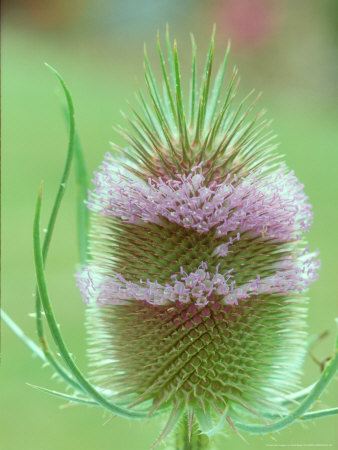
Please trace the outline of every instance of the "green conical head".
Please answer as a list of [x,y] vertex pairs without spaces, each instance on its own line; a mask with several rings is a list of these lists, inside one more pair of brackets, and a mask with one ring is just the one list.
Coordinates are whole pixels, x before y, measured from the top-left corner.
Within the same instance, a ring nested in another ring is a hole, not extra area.
[[176,42],[172,50],[167,35],[167,62],[158,43],[164,90],[159,89],[145,55],[145,74],[150,103],[139,93],[140,111],[133,110],[130,130],[120,129],[128,144],[124,149],[116,146],[114,155],[107,154],[94,179],[95,186],[88,199],[88,206],[92,212],[91,259],[76,276],[87,307],[91,362],[96,380],[115,401],[153,412],[162,411],[170,416],[162,438],[181,420],[186,420],[191,431],[195,425],[203,432],[214,419],[223,415],[230,424],[237,417],[255,418],[283,412],[282,400],[297,384],[305,349],[306,289],[315,278],[319,263],[307,247],[304,235],[311,225],[311,208],[297,178],[281,163],[261,113],[252,113],[256,99],[249,103],[249,96],[236,109],[232,106],[237,88],[236,69],[223,88],[228,52],[211,86],[214,43],[212,39],[200,85],[197,84],[195,43],[193,47],[192,81],[189,102],[184,104]]

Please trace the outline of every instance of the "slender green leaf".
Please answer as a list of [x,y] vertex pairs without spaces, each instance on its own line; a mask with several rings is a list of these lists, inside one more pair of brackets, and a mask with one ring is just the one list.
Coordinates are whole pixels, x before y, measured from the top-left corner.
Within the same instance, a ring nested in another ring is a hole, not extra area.
[[20,340],[39,358],[43,361],[45,362],[47,361],[45,356],[43,352],[40,348],[40,347],[35,344],[30,338],[26,336],[22,329],[11,319],[5,311],[1,309],[0,311],[1,313],[1,318]]
[[[45,265],[50,244],[54,229],[57,216],[64,193],[71,169],[71,165],[75,149],[75,130],[74,109],[71,95],[60,74],[52,67],[46,63],[47,68],[55,75],[60,83],[66,98],[67,104],[67,113],[69,124],[69,135],[67,155],[65,165],[56,197],[48,224],[43,244],[42,252],[43,264]],[[57,360],[54,355],[50,352],[44,333],[41,311],[41,302],[38,288],[36,288],[35,298],[36,297],[35,307],[36,313],[36,324],[37,332],[41,347],[47,361],[51,364],[62,379],[75,388],[79,389],[79,385],[72,378]]]
[[41,185],[37,201],[34,222],[33,233],[35,266],[37,281],[41,300],[52,337],[59,350],[61,356],[71,373],[83,389],[92,399],[111,412],[122,417],[138,419],[144,418],[147,414],[124,409],[112,403],[106,398],[100,394],[97,390],[84,376],[73,360],[63,339],[50,302],[45,277],[43,259],[40,241],[40,215],[41,205],[42,187]]
[[44,262],[45,261],[54,229],[57,215],[70,173],[72,161],[75,149],[75,130],[74,109],[71,95],[61,76],[53,67],[46,63],[45,64],[50,71],[56,76],[60,83],[66,97],[68,109],[69,121],[69,137],[67,157],[62,177],[49,221],[44,240],[42,252]]
[[76,403],[84,404],[90,406],[100,406],[98,403],[94,402],[82,397],[74,396],[52,390],[42,387],[27,383],[27,385],[33,388],[53,396],[59,398],[60,398],[69,402]]

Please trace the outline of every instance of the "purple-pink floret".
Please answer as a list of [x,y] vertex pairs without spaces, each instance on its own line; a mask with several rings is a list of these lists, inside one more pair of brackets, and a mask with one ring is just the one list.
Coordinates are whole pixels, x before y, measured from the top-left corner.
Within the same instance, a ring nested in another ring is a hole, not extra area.
[[89,193],[88,208],[104,216],[118,217],[126,222],[140,225],[144,222],[163,223],[163,218],[186,228],[192,228],[201,233],[213,230],[217,236],[224,236],[233,231],[244,232],[249,231],[253,234],[282,242],[293,240],[311,227],[312,219],[311,208],[303,191],[303,187],[292,172],[288,173],[283,165],[276,171],[263,177],[256,176],[252,173],[241,179],[230,175],[221,183],[212,182],[206,185],[202,170],[192,170],[188,176],[179,174],[173,179],[166,180],[149,178],[147,183],[117,171],[112,156],[108,153],[101,167],[101,171],[96,172],[94,181],[95,187],[94,191]]
[[[147,182],[134,177],[128,172],[116,169],[116,160],[108,153],[94,179],[95,189],[89,193],[88,206],[90,210],[102,216],[116,218],[129,223],[142,226],[150,222],[165,227],[168,221],[183,227],[195,229],[199,233],[215,233],[215,238],[230,234],[228,242],[218,246],[213,254],[223,259],[230,251],[229,247],[240,241],[242,233],[249,233],[251,237],[278,243],[297,241],[311,226],[312,220],[311,208],[303,191],[303,187],[292,172],[288,172],[284,164],[271,173],[250,173],[242,179],[230,174],[222,183],[206,182],[201,165],[191,170],[189,175],[176,174],[175,179],[148,178]],[[76,274],[77,283],[86,304],[124,304],[127,300],[146,301],[152,304],[162,305],[178,301],[184,303],[191,301],[202,307],[217,295],[227,304],[237,304],[240,300],[259,294],[289,294],[302,292],[315,280],[319,264],[318,255],[300,247],[290,256],[284,256],[275,266],[273,275],[262,277],[257,273],[255,278],[241,285],[236,285],[236,273],[230,268],[224,273],[219,273],[219,266],[212,272],[203,260],[196,272],[186,273],[183,266],[179,274],[172,274],[165,285],[155,281],[141,280],[137,283],[126,280],[121,274],[108,274],[100,267],[90,264]]]
[[81,292],[85,304],[124,304],[130,300],[146,301],[151,304],[162,305],[177,301],[184,303],[192,301],[199,306],[205,305],[217,295],[223,297],[224,304],[238,304],[238,301],[260,294],[271,294],[275,293],[287,295],[303,291],[313,282],[317,275],[320,262],[316,258],[318,253],[304,253],[297,261],[285,258],[277,264],[275,274],[261,279],[258,273],[256,278],[240,286],[236,286],[235,275],[231,269],[224,273],[209,273],[207,263],[202,263],[197,271],[186,274],[182,268],[179,276],[173,275],[170,282],[164,285],[146,280],[142,280],[138,283],[129,282],[120,274],[108,276],[100,272],[99,268],[86,266],[76,274],[77,285]]

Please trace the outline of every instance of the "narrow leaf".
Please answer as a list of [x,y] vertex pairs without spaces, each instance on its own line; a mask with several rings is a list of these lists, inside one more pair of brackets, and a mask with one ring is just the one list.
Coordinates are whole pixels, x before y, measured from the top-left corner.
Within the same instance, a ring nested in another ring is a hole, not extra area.
[[76,403],[84,404],[90,406],[101,406],[95,402],[82,397],[74,396],[52,390],[42,387],[27,383],[27,385],[33,388],[53,396],[56,397],[60,398],[69,402]]
[[52,337],[59,350],[61,356],[73,376],[92,399],[111,412],[122,417],[138,419],[137,418],[144,418],[147,414],[124,409],[112,403],[106,398],[101,395],[97,390],[84,376],[73,360],[63,339],[50,302],[45,278],[43,260],[40,239],[40,217],[42,190],[42,185],[37,200],[33,231],[34,251],[34,255],[36,274],[40,296]]
[[[56,76],[61,86],[66,98],[67,106],[66,116],[67,116],[69,127],[68,150],[64,169],[59,187],[49,220],[43,244],[42,253],[43,265],[45,265],[50,244],[57,216],[70,173],[72,160],[74,155],[75,147],[75,130],[74,109],[71,95],[61,75],[52,67],[46,63],[47,68]],[[35,306],[36,314],[36,325],[38,337],[41,345],[42,351],[46,359],[51,365],[59,376],[70,385],[78,389],[79,389],[79,385],[76,382],[62,366],[51,352],[48,347],[47,341],[44,335],[43,325],[41,311],[41,302],[38,288],[36,288],[35,296],[36,298]]]
[[1,317],[2,319],[6,324],[23,343],[39,358],[44,362],[46,362],[46,358],[40,347],[37,346],[30,338],[26,336],[22,329],[11,319],[5,311],[1,309],[0,311],[1,313]]

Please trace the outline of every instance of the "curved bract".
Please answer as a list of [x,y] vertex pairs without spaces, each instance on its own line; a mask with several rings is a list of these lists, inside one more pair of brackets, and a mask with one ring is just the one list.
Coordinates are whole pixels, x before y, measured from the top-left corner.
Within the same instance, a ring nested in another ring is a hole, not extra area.
[[[139,92],[140,111],[133,110],[133,119],[128,119],[131,130],[119,129],[129,145],[125,148],[114,146],[115,154],[107,154],[94,179],[94,188],[86,201],[92,218],[88,244],[86,230],[87,214],[83,207],[83,193],[87,191],[87,179],[82,152],[76,134],[71,96],[60,75],[55,72],[65,93],[68,107],[69,143],[66,164],[43,245],[40,241],[41,188],[38,198],[34,224],[34,251],[37,280],[36,319],[41,351],[5,313],[2,318],[38,357],[49,364],[75,393],[67,394],[44,388],[36,388],[69,402],[102,407],[113,414],[132,419],[144,419],[160,413],[168,421],[154,446],[175,430],[177,448],[210,448],[212,438],[226,426],[238,432],[262,434],[280,430],[299,420],[309,420],[336,414],[338,409],[308,412],[337,372],[337,354],[332,358],[319,379],[313,386],[294,393],[307,349],[306,324],[306,289],[315,280],[319,266],[317,255],[308,250],[305,234],[311,226],[312,214],[302,185],[280,160],[261,112],[251,117],[256,100],[247,106],[247,97],[235,109],[236,69],[224,89],[223,84],[229,48],[213,83],[211,75],[214,50],[213,34],[200,87],[197,86],[196,49],[194,41],[190,100],[184,104],[177,45],[172,48],[167,32],[168,69],[159,41],[158,47],[163,78],[162,96],[145,54],[145,76],[150,102]],[[87,324],[93,372],[88,379],[75,363],[63,338],[52,308],[45,279],[45,262],[58,211],[74,157],[79,188],[79,239],[82,269],[75,275],[87,309]],[[49,349],[44,331],[42,310],[62,361],[58,360]]]

